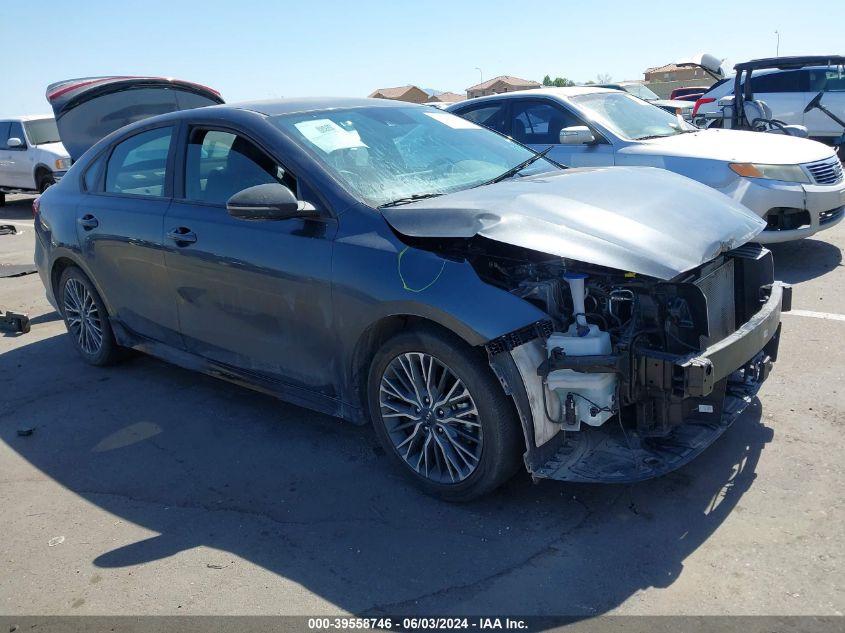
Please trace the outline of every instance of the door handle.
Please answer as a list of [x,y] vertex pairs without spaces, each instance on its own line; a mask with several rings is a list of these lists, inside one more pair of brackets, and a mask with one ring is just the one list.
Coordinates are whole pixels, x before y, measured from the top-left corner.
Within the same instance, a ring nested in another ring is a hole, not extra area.
[[90,230],[97,227],[99,223],[95,216],[91,214],[85,214],[84,216],[78,219],[78,223],[85,231]]
[[167,237],[178,243],[188,244],[197,242],[197,235],[190,229],[186,227],[177,227],[167,233]]

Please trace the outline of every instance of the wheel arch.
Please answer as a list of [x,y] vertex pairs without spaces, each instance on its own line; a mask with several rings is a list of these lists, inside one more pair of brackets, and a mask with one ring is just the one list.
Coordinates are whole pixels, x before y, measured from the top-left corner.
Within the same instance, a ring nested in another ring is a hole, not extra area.
[[58,285],[62,275],[68,267],[78,267],[94,286],[107,310],[109,317],[114,313],[106,295],[88,268],[81,261],[67,253],[61,253],[54,258],[50,268],[50,282],[52,292],[58,306],[60,298]]
[[53,170],[49,166],[44,163],[37,163],[33,169],[33,173],[34,181],[37,187],[39,175],[48,175],[52,174]]

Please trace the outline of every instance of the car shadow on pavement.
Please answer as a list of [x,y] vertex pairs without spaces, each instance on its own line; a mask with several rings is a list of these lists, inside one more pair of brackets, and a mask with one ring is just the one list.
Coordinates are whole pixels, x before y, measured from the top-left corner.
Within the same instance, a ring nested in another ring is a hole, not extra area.
[[0,225],[4,220],[8,221],[21,220],[32,220],[33,216],[33,209],[32,205],[35,197],[24,196],[20,197],[16,196],[14,199],[7,198],[5,205],[0,206]]
[[[640,590],[671,585],[683,572],[685,559],[715,533],[754,482],[758,459],[773,434],[762,422],[756,401],[728,433],[689,466],[660,479],[629,486],[577,485],[546,481],[534,486],[524,473],[484,500],[466,505],[445,504],[415,491],[382,451],[369,427],[358,427],[141,356],[116,367],[98,370],[81,364],[63,335],[35,342],[0,355],[0,374],[6,375],[6,402],[0,406],[0,439],[59,485],[104,510],[159,534],[117,546],[104,538],[93,564],[102,568],[123,568],[157,561],[200,546],[231,553],[296,583],[345,611],[361,614],[466,614],[495,613],[590,616],[613,609]],[[30,437],[17,437],[16,426],[23,423],[36,429]],[[227,574],[226,565],[184,572]],[[96,532],[85,539],[96,544]]]
[[799,283],[823,276],[842,265],[842,252],[836,245],[817,239],[807,238],[802,240],[766,245],[773,252],[776,279],[789,283]]

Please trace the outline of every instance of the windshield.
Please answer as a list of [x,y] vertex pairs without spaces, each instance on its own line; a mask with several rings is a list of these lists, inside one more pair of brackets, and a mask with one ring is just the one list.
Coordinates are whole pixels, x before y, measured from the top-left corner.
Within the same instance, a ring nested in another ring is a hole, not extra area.
[[23,123],[28,139],[33,145],[37,145],[60,142],[60,139],[55,119],[51,118],[27,121]]
[[573,97],[569,99],[585,113],[587,117],[606,127],[621,137],[630,140],[640,140],[674,135],[690,131],[696,131],[696,128],[664,110],[624,93],[595,93]]
[[[449,193],[487,183],[535,155],[532,151],[506,138],[452,114],[426,107],[373,107],[325,110],[277,116],[269,119],[332,172],[366,203],[375,207],[413,198]],[[541,158],[520,171],[521,175],[541,173],[558,168],[552,163]]]
[[649,101],[654,100],[659,100],[661,97],[642,84],[629,84],[623,86],[625,91],[641,99]]

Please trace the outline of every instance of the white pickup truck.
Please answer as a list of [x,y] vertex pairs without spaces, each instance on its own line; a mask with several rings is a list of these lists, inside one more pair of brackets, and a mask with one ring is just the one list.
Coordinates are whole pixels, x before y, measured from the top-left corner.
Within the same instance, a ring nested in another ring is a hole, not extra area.
[[0,207],[5,203],[5,193],[40,193],[60,179],[71,165],[70,156],[59,140],[55,119],[48,116],[24,116],[11,118],[0,119]]

